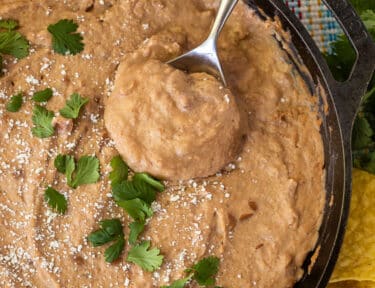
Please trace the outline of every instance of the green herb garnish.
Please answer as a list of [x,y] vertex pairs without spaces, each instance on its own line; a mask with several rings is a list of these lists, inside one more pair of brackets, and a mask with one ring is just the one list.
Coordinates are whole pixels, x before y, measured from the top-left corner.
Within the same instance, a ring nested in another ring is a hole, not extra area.
[[19,26],[19,24],[17,20],[9,19],[3,19],[1,20],[0,21],[0,28],[6,29],[10,31],[13,30],[17,29]]
[[47,88],[41,91],[35,92],[32,98],[35,102],[47,102],[53,96],[53,92],[51,88]]
[[99,180],[100,176],[99,171],[99,160],[94,156],[83,156],[79,159],[77,164],[72,156],[59,154],[56,158],[54,162],[55,168],[61,173],[65,174],[67,181],[68,185],[73,188],[86,184],[90,184],[95,183]]
[[32,121],[34,125],[32,129],[32,134],[37,137],[40,138],[47,138],[53,135],[55,131],[53,125],[52,126],[52,121],[54,117],[54,113],[41,106],[37,105],[34,108],[33,112]]
[[112,170],[109,175],[109,179],[111,180],[111,184],[112,186],[120,183],[127,180],[128,176],[128,166],[122,159],[120,155],[113,157],[110,163]]
[[52,47],[55,52],[63,55],[70,54],[74,55],[84,50],[83,38],[80,33],[76,33],[78,26],[73,20],[63,19],[54,24],[49,25],[47,29],[52,35]]
[[44,198],[48,205],[54,210],[61,214],[63,214],[66,212],[67,206],[67,201],[64,195],[60,193],[54,189],[50,187],[49,187],[45,190],[44,197]]
[[101,246],[105,244],[110,242],[115,241],[114,243],[105,250],[105,260],[110,263],[114,261],[119,258],[121,254],[124,249],[125,243],[123,230],[122,225],[119,219],[106,219],[108,220],[103,220],[99,222],[101,228],[91,233],[90,234],[87,239],[94,247]]
[[189,275],[185,278],[181,279],[174,282],[168,286],[163,286],[160,288],[184,288],[189,281],[194,280],[200,285],[207,287],[212,287],[215,283],[215,275],[218,273],[220,261],[218,257],[210,256],[201,260],[190,268],[184,271]]
[[188,277],[174,281],[171,285],[165,286],[160,287],[162,288],[184,288],[191,279],[192,276],[190,276]]
[[12,96],[10,100],[7,104],[6,106],[6,110],[10,112],[18,112],[20,109],[22,105],[23,101],[23,97],[22,93],[18,93],[17,95]]
[[144,241],[139,244],[131,248],[128,254],[127,260],[139,266],[143,269],[150,272],[154,271],[160,267],[163,261],[164,256],[160,255],[160,250],[156,248],[150,249],[150,241]]
[[192,277],[198,284],[202,285],[206,285],[206,286],[215,284],[215,276],[219,270],[219,266],[220,262],[219,258],[212,256],[207,257],[201,260],[191,268],[187,269],[186,272],[189,273],[193,273]]
[[134,245],[135,245],[140,234],[144,231],[145,223],[146,222],[135,221],[129,224],[130,233],[129,234],[129,244]]
[[0,29],[6,29],[7,31],[0,32],[0,54],[4,54],[11,55],[19,59],[26,57],[29,53],[29,44],[26,38],[18,32],[14,31],[19,26],[18,21],[9,19],[10,20],[0,20]]
[[117,202],[117,206],[118,205],[124,209],[133,219],[137,221],[144,222],[146,218],[152,217],[153,213],[153,212],[150,205],[144,201],[138,198],[135,198],[135,199],[124,201]]
[[84,105],[88,103],[89,99],[81,97],[78,93],[74,93],[73,95],[72,93],[70,100],[67,100],[66,103],[65,107],[60,110],[60,114],[65,118],[71,119],[75,119],[79,117],[80,110]]

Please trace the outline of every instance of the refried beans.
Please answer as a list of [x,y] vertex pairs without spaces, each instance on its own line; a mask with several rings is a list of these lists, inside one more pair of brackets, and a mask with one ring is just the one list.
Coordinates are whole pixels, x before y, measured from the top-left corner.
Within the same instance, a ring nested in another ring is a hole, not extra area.
[[[213,21],[219,0],[83,0],[40,0],[1,0],[0,15],[3,19],[16,19],[21,23],[18,31],[31,42],[30,56],[18,61],[4,55],[4,75],[0,79],[0,287],[116,287],[149,288],[167,285],[185,276],[184,270],[208,255],[220,257],[220,267],[215,284],[227,288],[290,288],[303,274],[301,266],[317,240],[325,198],[324,158],[317,101],[275,35],[282,32],[277,22],[261,20],[245,3],[240,1],[221,33],[218,46],[229,89],[216,95],[216,84],[210,88],[211,96],[219,96],[219,106],[230,103],[225,113],[215,110],[215,102],[209,102],[206,118],[221,123],[223,144],[231,137],[235,140],[224,148],[222,142],[212,142],[205,161],[218,151],[218,164],[205,174],[206,163],[172,164],[168,162],[150,173],[172,179],[164,182],[166,188],[152,205],[154,213],[140,238],[149,240],[165,255],[161,268],[151,274],[126,261],[125,256],[110,264],[103,260],[104,250],[92,247],[87,240],[87,235],[97,228],[99,220],[116,217],[122,220],[126,240],[130,218],[113,200],[108,176],[111,158],[121,153],[133,169],[143,172],[141,157],[121,150],[129,148],[111,127],[111,118],[130,107],[116,95],[115,76],[135,73],[131,67],[126,66],[132,54],[141,53],[144,61],[158,65],[195,47],[205,39]],[[33,93],[51,86],[54,95],[45,107],[57,114],[73,92],[90,99],[77,120],[55,118],[56,132],[52,137],[40,139],[31,134],[33,103],[31,99]],[[63,174],[56,172],[54,161],[58,154],[69,154],[78,158],[84,155],[96,155],[100,162],[100,178],[98,182],[70,189]],[[60,55],[53,52],[47,26],[63,19],[74,19],[85,42],[84,51],[76,55]],[[68,198],[68,211],[63,215],[55,214],[46,204],[42,195],[49,184]],[[5,108],[11,96],[24,91],[24,104],[19,112],[10,113]],[[139,121],[134,117],[133,123],[117,122],[121,129],[147,129],[148,123],[139,110]],[[147,92],[141,107],[170,103],[172,99],[159,100]],[[205,136],[190,128],[192,134],[180,136],[197,138],[193,145],[203,146]],[[186,122],[182,115],[169,132]],[[160,114],[156,109],[150,116],[150,126]],[[152,144],[141,143],[143,157]],[[194,146],[185,146],[188,155],[194,154]],[[214,176],[186,179],[200,173]],[[130,139],[135,142],[144,139],[139,135]],[[219,171],[213,171],[221,165],[226,166]],[[124,256],[131,246],[126,244]],[[138,94],[136,101],[143,101]],[[165,145],[172,145],[167,138]]]

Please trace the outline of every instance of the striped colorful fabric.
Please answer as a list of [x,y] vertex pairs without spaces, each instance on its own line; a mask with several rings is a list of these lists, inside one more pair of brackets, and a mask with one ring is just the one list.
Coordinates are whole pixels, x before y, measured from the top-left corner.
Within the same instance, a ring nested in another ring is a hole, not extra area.
[[286,4],[298,17],[301,21],[306,27],[317,44],[321,50],[321,51],[326,52],[330,50],[330,43],[336,40],[339,34],[343,34],[341,28],[332,13],[328,8],[323,2],[322,0],[283,0]]

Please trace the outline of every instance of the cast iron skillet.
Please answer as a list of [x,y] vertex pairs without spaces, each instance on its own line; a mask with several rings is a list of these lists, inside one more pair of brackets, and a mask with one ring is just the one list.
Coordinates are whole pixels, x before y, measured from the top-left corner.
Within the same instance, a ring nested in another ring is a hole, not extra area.
[[[361,21],[347,0],[326,0],[326,4],[331,8],[357,52],[357,60],[349,79],[343,83],[335,81],[319,49],[303,25],[285,5],[282,0],[247,0],[248,4],[255,9],[261,9],[267,16],[272,17],[278,16],[285,29],[290,31],[294,45],[313,78],[315,85],[319,83],[325,89],[326,101],[320,98],[321,108],[326,102],[328,113],[322,113],[323,122],[321,132],[324,143],[326,178],[326,204],[319,239],[315,249],[307,258],[304,265],[305,273],[302,279],[296,284],[294,288],[322,288],[326,286],[334,268],[344,236],[349,210],[351,191],[351,174],[352,170],[351,147],[351,133],[354,119],[360,103],[375,67],[375,45]],[[316,260],[311,264],[311,256],[318,251]]]

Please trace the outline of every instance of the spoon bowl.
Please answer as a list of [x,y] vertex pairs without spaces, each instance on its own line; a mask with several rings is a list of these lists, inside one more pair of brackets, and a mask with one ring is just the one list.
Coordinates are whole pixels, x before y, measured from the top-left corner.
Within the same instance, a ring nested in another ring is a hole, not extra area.
[[218,37],[225,23],[238,1],[239,0],[221,0],[217,15],[210,33],[208,37],[200,46],[166,63],[169,64],[176,68],[189,72],[205,72],[219,78],[226,87],[227,84],[217,51],[217,43]]

